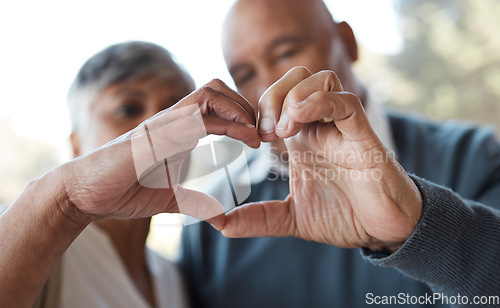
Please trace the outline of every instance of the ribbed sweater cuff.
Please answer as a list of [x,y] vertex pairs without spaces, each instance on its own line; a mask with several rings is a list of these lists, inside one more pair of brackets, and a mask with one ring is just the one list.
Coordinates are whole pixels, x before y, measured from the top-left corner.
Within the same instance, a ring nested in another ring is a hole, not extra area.
[[422,216],[414,232],[399,250],[391,254],[371,251],[367,249],[362,249],[363,256],[371,263],[380,266],[397,268],[409,276],[427,283],[437,292],[458,293],[465,295],[491,295],[497,293],[499,289],[500,255],[500,216],[499,212],[478,204],[468,204],[457,195],[448,189],[428,182],[415,176],[411,176],[422,194],[424,206]]

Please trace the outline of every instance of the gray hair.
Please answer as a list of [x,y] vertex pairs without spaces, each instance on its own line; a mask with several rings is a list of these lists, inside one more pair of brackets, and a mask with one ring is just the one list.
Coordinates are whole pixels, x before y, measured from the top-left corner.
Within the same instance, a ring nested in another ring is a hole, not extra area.
[[169,51],[162,47],[152,43],[137,41],[131,41],[112,45],[99,52],[86,61],[79,71],[70,88],[67,99],[71,122],[73,131],[76,131],[89,115],[90,106],[100,92],[113,84],[132,81],[149,76],[160,78],[175,78],[182,79],[188,83],[194,89],[194,81],[182,66],[175,62]]

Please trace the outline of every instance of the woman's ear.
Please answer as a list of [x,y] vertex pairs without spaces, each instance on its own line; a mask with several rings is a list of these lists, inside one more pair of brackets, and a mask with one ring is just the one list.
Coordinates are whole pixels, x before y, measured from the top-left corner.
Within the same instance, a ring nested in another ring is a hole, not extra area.
[[70,141],[72,149],[73,154],[73,158],[75,158],[81,155],[80,146],[80,141],[79,136],[76,132],[72,132],[70,136]]
[[353,62],[357,61],[358,57],[358,46],[352,29],[348,23],[344,21],[338,24],[337,23],[340,37],[352,62]]

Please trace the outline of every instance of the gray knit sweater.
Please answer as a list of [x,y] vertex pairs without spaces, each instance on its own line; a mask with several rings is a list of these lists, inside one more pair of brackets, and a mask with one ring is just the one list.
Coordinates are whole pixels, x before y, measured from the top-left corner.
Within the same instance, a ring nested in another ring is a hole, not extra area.
[[[362,250],[365,257],[372,263],[377,265],[396,268],[408,275],[427,284],[442,297],[449,296],[448,304],[455,300],[455,306],[472,307],[475,301],[484,302],[489,301],[489,305],[484,304],[479,306],[500,306],[500,210],[500,145],[490,130],[486,129],[478,130],[470,126],[458,125],[456,123],[419,125],[417,120],[408,121],[401,117],[391,117],[393,126],[402,127],[412,132],[412,136],[404,137],[400,132],[394,132],[399,145],[405,137],[424,141],[420,143],[406,142],[404,148],[405,157],[414,150],[420,152],[422,148],[431,150],[431,155],[435,156],[434,167],[442,172],[434,172],[433,180],[447,185],[456,191],[432,183],[416,176],[412,176],[424,199],[423,215],[415,231],[400,250],[390,255]],[[420,169],[426,169],[429,174],[430,169],[421,165]],[[459,303],[458,295],[465,297]],[[412,168],[418,169],[414,161]]]

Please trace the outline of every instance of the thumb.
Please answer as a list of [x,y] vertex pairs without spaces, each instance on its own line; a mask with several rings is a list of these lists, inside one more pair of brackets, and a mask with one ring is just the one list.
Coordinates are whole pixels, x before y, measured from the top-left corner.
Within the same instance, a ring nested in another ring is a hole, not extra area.
[[226,214],[225,226],[222,230],[222,234],[227,237],[241,238],[242,237],[258,237],[269,236],[278,237],[293,236],[295,233],[295,216],[289,201],[266,201],[264,202],[250,203],[236,208]]

